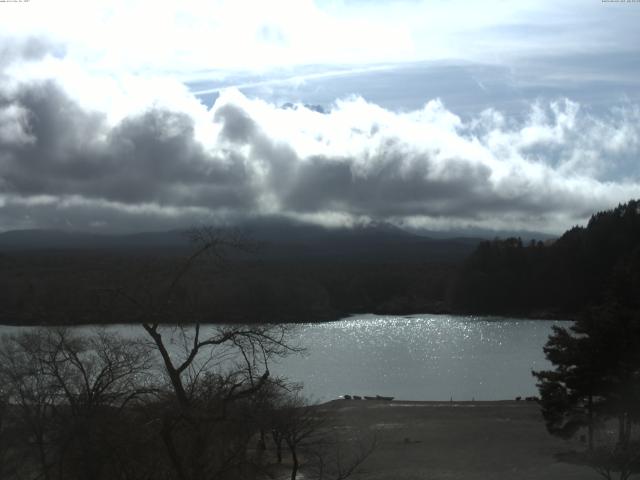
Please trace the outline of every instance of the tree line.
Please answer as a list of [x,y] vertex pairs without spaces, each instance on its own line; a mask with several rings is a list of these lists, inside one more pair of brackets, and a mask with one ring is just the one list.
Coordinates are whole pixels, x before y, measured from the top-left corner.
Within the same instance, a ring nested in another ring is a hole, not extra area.
[[[574,318],[586,304],[601,303],[613,271],[629,261],[640,241],[639,201],[633,200],[612,210],[596,213],[585,227],[573,227],[555,241],[523,241],[519,238],[496,239],[469,244],[469,251],[456,246],[455,254],[446,252],[446,242],[438,245],[443,257],[391,260],[393,253],[360,259],[345,256],[289,259],[283,254],[268,260],[260,248],[254,248],[235,258],[233,268],[220,275],[220,265],[198,264],[181,285],[181,296],[174,298],[174,302],[189,302],[192,310],[199,309],[199,315],[219,321],[242,323],[327,321],[355,313],[402,314],[426,313],[483,314],[519,316],[538,318]],[[123,298],[112,299],[108,291],[122,287],[146,296],[146,291],[157,289],[180,264],[183,252],[157,250],[141,251],[69,250],[0,253],[0,322],[14,324],[83,324],[138,323],[134,312]],[[388,249],[403,248],[401,242]]]
[[574,317],[582,311],[586,305],[598,305],[604,302],[615,272],[631,264],[640,251],[640,200],[633,200],[611,210],[600,212],[592,216],[586,227],[574,227],[552,242],[530,241],[527,245],[520,238],[499,239],[482,242],[463,264],[457,273],[451,291],[450,303],[456,311],[464,312],[556,318]]
[[[262,261],[260,249],[233,261],[233,268],[218,268],[209,264],[197,265],[181,286],[182,296],[174,301],[187,301],[191,297],[198,297],[196,306],[210,319],[232,323],[307,322],[334,320],[353,313],[366,312],[385,314],[403,314],[447,311],[446,293],[456,267],[454,263],[440,262],[392,263],[385,260],[358,262],[347,259],[290,262],[284,260]],[[124,286],[143,295],[145,291],[156,289],[180,263],[182,256],[175,252],[163,252],[142,254],[102,251],[36,251],[0,254],[0,323],[21,325],[48,324],[53,325],[131,323],[139,323],[129,304],[121,298],[113,299],[109,291]]]

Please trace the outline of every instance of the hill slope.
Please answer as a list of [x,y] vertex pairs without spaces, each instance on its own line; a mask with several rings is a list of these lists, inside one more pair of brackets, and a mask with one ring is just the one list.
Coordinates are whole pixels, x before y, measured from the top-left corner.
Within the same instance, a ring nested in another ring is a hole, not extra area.
[[586,227],[573,227],[556,241],[548,244],[534,242],[527,245],[517,239],[482,242],[464,264],[457,276],[452,295],[456,309],[475,313],[556,315],[563,316],[574,314],[590,304],[598,304],[608,300],[617,282],[625,289],[636,289],[640,284],[640,200],[634,200],[610,210],[594,214]]

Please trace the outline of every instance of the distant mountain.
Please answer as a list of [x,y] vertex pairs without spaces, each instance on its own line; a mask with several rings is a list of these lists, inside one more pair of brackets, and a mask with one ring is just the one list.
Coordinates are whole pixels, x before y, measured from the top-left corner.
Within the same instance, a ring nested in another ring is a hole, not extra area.
[[470,253],[480,240],[454,239],[433,239],[413,234],[388,223],[372,223],[355,227],[329,228],[307,224],[295,224],[284,222],[255,222],[245,228],[249,236],[263,243],[262,255],[267,259],[282,260],[286,259],[307,260],[335,259],[373,261],[455,261],[460,260]]
[[0,233],[0,250],[40,250],[77,249],[147,248],[188,247],[188,238],[181,231],[159,232],[149,232],[121,235],[115,235],[99,234],[75,231],[35,229],[29,230],[17,230]]
[[417,235],[438,239],[449,239],[453,238],[479,240],[491,240],[497,238],[503,239],[510,238],[520,238],[523,242],[528,242],[532,240],[548,241],[557,239],[559,236],[542,232],[522,230],[495,230],[476,228],[466,228],[464,229],[455,229],[443,231],[437,231],[425,229],[409,229],[408,231]]
[[[329,113],[324,109],[324,107],[320,105],[308,104],[304,103],[303,107],[309,110],[317,112],[318,113],[325,114]],[[298,104],[295,104],[291,102],[288,102],[283,104],[280,108],[283,109],[294,109],[294,110],[298,109]]]
[[[247,221],[232,227],[258,246],[256,257],[267,260],[309,260],[334,259],[372,261],[432,261],[437,260],[450,261],[460,260],[470,253],[481,240],[464,238],[446,239],[434,239],[414,234],[387,223],[373,223],[353,227],[330,228],[278,218]],[[0,233],[0,251],[35,250],[119,250],[156,251],[160,249],[187,249],[192,245],[185,231],[145,232],[133,234],[113,235],[61,230],[37,230],[17,230]]]

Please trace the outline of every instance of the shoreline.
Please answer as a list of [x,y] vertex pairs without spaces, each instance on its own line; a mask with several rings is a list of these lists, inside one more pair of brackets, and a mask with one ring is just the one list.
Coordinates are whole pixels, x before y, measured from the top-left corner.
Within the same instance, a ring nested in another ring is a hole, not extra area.
[[[340,316],[314,321],[253,322],[249,323],[239,322],[199,322],[200,325],[289,325],[324,324],[334,323],[360,316],[393,317],[408,318],[431,315],[442,316],[452,316],[472,319],[492,321],[519,321],[523,320],[538,321],[555,321],[570,322],[575,320],[576,315],[567,315],[564,319],[557,316],[547,316],[492,314],[486,314],[454,312],[385,313],[366,312],[368,313],[350,313]],[[140,322],[112,322],[98,323],[94,322],[78,323],[30,323],[9,322],[0,320],[0,326],[13,327],[105,327],[122,325],[127,326],[140,325]],[[167,323],[161,322],[161,326],[195,326],[194,322]]]
[[338,404],[347,404],[351,403],[356,404],[379,405],[402,406],[418,406],[433,407],[448,406],[452,407],[459,406],[465,406],[469,407],[476,406],[491,406],[520,405],[537,405],[537,401],[527,400],[523,399],[519,401],[512,399],[490,400],[410,400],[394,399],[390,401],[386,400],[351,400],[338,398],[321,403],[320,406]]

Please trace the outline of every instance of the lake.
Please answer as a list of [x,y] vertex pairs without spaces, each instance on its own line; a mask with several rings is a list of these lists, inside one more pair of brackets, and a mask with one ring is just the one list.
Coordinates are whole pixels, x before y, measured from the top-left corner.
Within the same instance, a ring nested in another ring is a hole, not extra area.
[[[550,367],[542,350],[553,325],[567,325],[571,322],[423,314],[403,317],[371,315],[357,315],[335,322],[300,325],[294,335],[307,350],[305,355],[284,358],[271,368],[272,372],[304,383],[305,392],[312,400],[323,401],[332,399],[344,394],[393,396],[405,400],[495,400],[536,395],[537,391],[531,371]],[[142,334],[141,327],[117,325],[109,327],[126,336]],[[4,326],[0,331],[7,333],[19,330],[19,328]],[[91,327],[80,327],[83,331]]]

